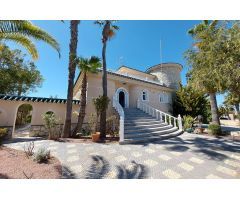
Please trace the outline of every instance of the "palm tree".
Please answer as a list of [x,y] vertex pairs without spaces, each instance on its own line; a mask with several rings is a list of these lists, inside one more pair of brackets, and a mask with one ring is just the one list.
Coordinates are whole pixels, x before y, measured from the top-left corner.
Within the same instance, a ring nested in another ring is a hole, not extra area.
[[0,20],[0,43],[6,41],[12,41],[23,46],[31,55],[33,59],[37,59],[38,57],[38,53],[36,48],[32,41],[32,39],[33,39],[46,42],[48,44],[54,48],[58,52],[60,57],[60,50],[59,45],[55,39],[50,35],[46,32],[40,28],[36,26],[29,21],[25,20]]
[[[204,59],[202,56],[202,60],[200,63],[198,59],[198,67],[192,70],[191,73],[193,74],[191,78],[192,78],[195,85],[202,85],[199,87],[204,87],[204,89],[208,94],[210,98],[211,111],[212,115],[212,122],[216,124],[220,125],[218,109],[217,105],[216,94],[218,91],[218,89],[216,85],[218,83],[213,80],[218,76],[215,73],[213,78],[207,76],[211,76],[210,72],[214,72],[213,71],[209,71],[212,66],[208,66],[206,65],[210,63],[209,61],[204,67],[204,60],[207,60],[207,55]],[[194,45],[197,49],[198,52],[203,52],[207,50],[203,48],[205,48],[207,43],[214,41],[217,28],[218,21],[216,20],[209,22],[208,20],[204,20],[203,22],[197,25],[192,29],[188,31],[189,34],[194,37],[197,41]],[[193,59],[197,57],[196,54],[194,56],[190,56],[187,58]],[[200,69],[200,65],[203,65],[202,69]]]
[[80,108],[77,125],[74,130],[72,136],[75,137],[76,135],[82,128],[83,123],[85,115],[86,105],[86,101],[87,83],[87,73],[96,73],[98,68],[102,67],[101,66],[100,58],[93,56],[89,59],[85,58],[79,58],[78,64],[77,64],[80,70],[80,73],[84,73],[81,75],[83,76],[82,81],[81,89]]
[[68,84],[66,112],[64,128],[62,135],[62,137],[66,138],[70,136],[71,131],[71,127],[72,109],[73,91],[75,74],[77,61],[77,55],[76,57],[77,52],[78,34],[78,26],[80,22],[80,20],[71,20],[70,23],[70,31],[71,35],[70,38],[70,42],[69,49],[70,47],[69,56],[69,64],[68,71],[69,69],[68,80]]
[[[101,21],[96,21],[95,24],[97,24],[103,27],[102,32],[102,45],[103,43],[102,52],[102,80],[103,96],[106,97],[107,97],[107,70],[106,57],[106,53],[107,41],[110,40],[115,34],[117,29],[118,31],[119,29],[119,27],[112,24],[116,21],[112,20],[99,20]],[[106,136],[106,109],[105,111],[101,113],[100,120],[100,130],[101,134],[100,136],[101,138],[105,138]]]

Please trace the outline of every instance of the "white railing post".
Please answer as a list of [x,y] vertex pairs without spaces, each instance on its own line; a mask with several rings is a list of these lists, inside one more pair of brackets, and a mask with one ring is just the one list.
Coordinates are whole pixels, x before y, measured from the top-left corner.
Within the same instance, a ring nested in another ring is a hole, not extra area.
[[179,130],[183,130],[182,125],[182,119],[179,113],[178,118],[178,120]]
[[119,136],[119,141],[122,142],[124,141],[124,117],[122,116],[120,116],[120,121]]
[[162,112],[160,110],[159,114],[160,112],[160,122],[162,122]]
[[[182,119],[180,115],[178,115],[178,118],[175,117],[169,114],[156,109],[150,105],[147,104],[138,99],[137,102],[137,108],[141,109],[144,112],[154,117],[162,123],[164,122],[164,123],[177,127],[177,121],[178,123],[178,129],[182,131],[183,130],[182,123]],[[120,110],[119,112],[120,108],[118,108],[118,112],[123,114],[121,116],[123,115],[123,120],[121,120],[120,119],[120,123],[123,125],[120,125],[120,128],[123,132],[119,131],[120,139],[121,141],[122,137],[124,141],[124,112],[124,110],[123,109],[117,100],[113,99],[116,101],[112,104],[115,105],[117,106],[115,107],[121,107],[121,112]],[[121,122],[122,121],[123,121],[122,124]],[[169,119],[169,123],[168,121]]]
[[118,113],[120,117],[119,122],[119,142],[123,142],[124,140],[124,111],[122,107],[115,97],[113,97],[113,106],[116,110]]

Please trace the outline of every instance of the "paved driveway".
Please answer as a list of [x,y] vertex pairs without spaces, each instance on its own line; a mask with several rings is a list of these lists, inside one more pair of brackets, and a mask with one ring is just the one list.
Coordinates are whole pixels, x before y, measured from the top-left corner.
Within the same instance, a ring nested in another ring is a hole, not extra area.
[[[35,141],[36,149],[43,146],[51,150],[52,154],[61,160],[63,167],[63,178],[151,178],[193,178],[240,178],[240,142],[233,142],[229,140],[219,139],[185,133],[179,137],[159,142],[147,144],[135,145],[103,144],[96,144],[64,143],[45,140],[39,140]],[[16,139],[5,145],[10,147],[22,150],[27,139]]]

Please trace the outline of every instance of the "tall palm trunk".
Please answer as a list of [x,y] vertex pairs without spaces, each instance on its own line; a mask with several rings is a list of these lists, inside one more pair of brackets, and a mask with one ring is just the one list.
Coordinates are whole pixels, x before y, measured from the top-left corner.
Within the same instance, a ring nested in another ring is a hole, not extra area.
[[219,115],[218,110],[217,104],[216,95],[215,93],[209,93],[210,101],[211,108],[212,120],[213,123],[216,124],[220,125]]
[[85,72],[83,72],[82,88],[81,92],[80,105],[80,110],[79,112],[77,125],[73,132],[72,136],[75,137],[77,133],[79,133],[81,131],[84,120],[86,107],[86,99],[87,83],[87,73]]
[[68,82],[67,100],[66,111],[65,119],[64,130],[62,136],[63,137],[65,138],[70,136],[71,130],[71,124],[72,110],[73,90],[75,74],[76,66],[76,56],[77,52],[78,34],[78,24],[81,22],[78,20],[71,20],[70,24],[70,28],[71,34],[70,43],[69,48],[70,46],[69,59],[69,64],[68,71],[69,69]]
[[[106,52],[107,42],[109,34],[110,26],[110,21],[107,21],[103,29],[102,36],[103,34],[102,43],[103,41],[102,54],[103,69],[102,74],[102,80],[103,96],[107,97],[107,74],[106,57]],[[106,115],[107,111],[106,110],[102,112],[100,116],[100,131],[101,133],[100,138],[104,139],[105,137],[106,139]]]

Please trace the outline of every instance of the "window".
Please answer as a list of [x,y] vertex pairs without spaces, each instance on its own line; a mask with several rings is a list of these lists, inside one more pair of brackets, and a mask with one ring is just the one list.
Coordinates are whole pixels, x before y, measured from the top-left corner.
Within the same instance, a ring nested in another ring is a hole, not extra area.
[[160,103],[163,103],[164,101],[164,97],[162,93],[161,95],[160,93],[159,98]]
[[159,94],[159,102],[162,103],[169,103],[169,95],[166,93],[163,92]]
[[143,90],[142,93],[142,100],[144,101],[148,101],[148,92],[145,90]]

